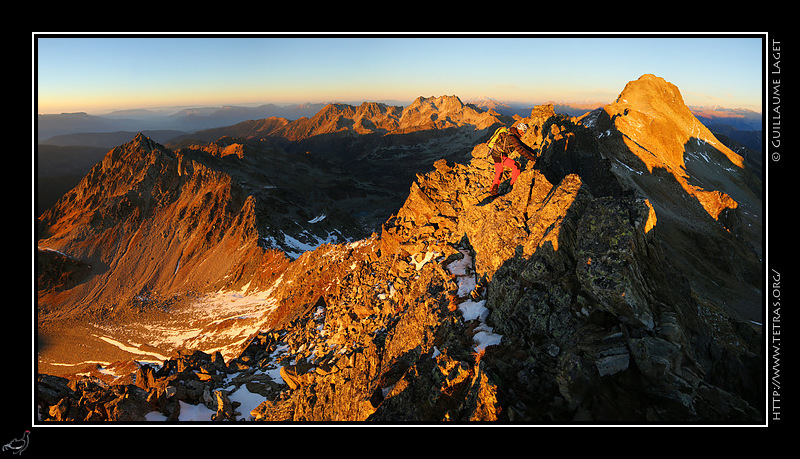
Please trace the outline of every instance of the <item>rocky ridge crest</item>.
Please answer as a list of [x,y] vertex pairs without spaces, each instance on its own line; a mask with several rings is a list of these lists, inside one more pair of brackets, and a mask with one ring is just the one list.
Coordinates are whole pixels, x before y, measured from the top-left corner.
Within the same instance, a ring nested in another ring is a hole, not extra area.
[[[302,117],[292,121],[273,117],[261,120],[246,121],[227,127],[204,130],[185,138],[213,141],[224,135],[240,138],[253,139],[273,138],[291,142],[302,141],[316,136],[329,135],[405,134],[416,132],[470,126],[477,130],[484,130],[500,122],[506,122],[511,119],[490,111],[484,111],[473,105],[464,103],[456,96],[424,97],[420,96],[408,106],[392,106],[375,102],[365,102],[358,106],[341,103],[329,103],[312,117]],[[181,145],[182,140],[176,140],[175,145]]]
[[[372,237],[345,244],[329,244],[303,254],[286,268],[273,293],[278,305],[267,328],[252,338],[239,356],[225,363],[219,356],[185,351],[159,367],[139,366],[134,382],[122,380],[108,387],[41,376],[37,384],[44,419],[143,419],[149,409],[173,420],[180,419],[181,403],[207,405],[214,420],[297,421],[443,422],[492,421],[541,424],[578,422],[755,423],[763,419],[760,329],[735,317],[709,290],[700,294],[687,277],[686,266],[672,260],[668,226],[683,222],[669,217],[669,205],[647,192],[649,183],[632,182],[617,164],[621,150],[609,146],[576,120],[555,116],[551,107],[536,107],[526,121],[531,127],[523,140],[539,150],[537,165],[527,165],[513,188],[506,180],[497,198],[486,193],[493,169],[484,144],[476,145],[467,164],[436,161],[433,171],[418,175],[403,206]],[[261,394],[264,400],[253,408],[234,401],[244,391]],[[136,407],[120,411],[124,400]],[[707,224],[724,226],[714,218]]]

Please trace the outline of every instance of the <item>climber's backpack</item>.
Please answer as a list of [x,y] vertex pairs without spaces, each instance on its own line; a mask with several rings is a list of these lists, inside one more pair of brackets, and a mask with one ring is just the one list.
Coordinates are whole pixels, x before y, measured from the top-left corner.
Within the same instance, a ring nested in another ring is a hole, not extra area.
[[[496,144],[500,139],[501,138],[501,134],[506,132],[509,130],[505,127],[499,127],[494,133],[490,139],[488,143],[489,151],[490,153],[492,151]],[[502,152],[505,148],[499,148]]]

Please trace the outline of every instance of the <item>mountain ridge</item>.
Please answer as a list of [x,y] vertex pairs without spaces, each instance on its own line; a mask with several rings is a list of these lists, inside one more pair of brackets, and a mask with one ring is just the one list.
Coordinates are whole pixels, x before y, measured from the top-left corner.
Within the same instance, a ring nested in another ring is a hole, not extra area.
[[[68,385],[65,379],[37,378],[45,419],[143,419],[152,412],[166,420],[181,420],[182,403],[207,407],[210,420],[424,422],[475,420],[530,423],[597,422],[709,422],[756,423],[763,419],[759,397],[760,327],[739,318],[728,302],[728,293],[758,285],[753,234],[742,223],[761,219],[760,200],[744,177],[746,166],[703,133],[695,144],[681,139],[698,133],[669,84],[648,76],[641,94],[625,88],[618,102],[579,119],[556,115],[552,106],[535,107],[523,120],[531,127],[521,139],[538,153],[534,164],[515,156],[524,169],[513,186],[505,179],[498,197],[486,193],[494,168],[487,156],[487,128],[450,131],[459,119],[439,119],[437,102],[455,103],[452,98],[418,99],[413,118],[467,144],[478,136],[468,154],[435,160],[431,169],[417,173],[401,206],[373,235],[352,241],[323,244],[281,264],[261,286],[271,288],[253,332],[229,356],[189,349],[164,360],[162,365],[136,365],[136,378],[120,378],[115,385],[126,387],[131,411],[115,410],[121,400],[110,394],[105,405],[87,402],[109,388]],[[136,144],[109,152],[106,168],[127,153],[140,152],[141,178],[160,167],[156,152],[183,165],[178,174],[185,199],[229,196],[218,204],[186,206],[184,216],[198,211],[198,224],[212,216],[211,207],[243,209],[221,223],[244,237],[253,221],[259,213],[252,182],[239,190],[226,179],[194,172],[210,165],[258,164],[247,142],[232,139],[172,152],[137,135]],[[325,135],[354,131],[355,112],[343,118],[330,112],[315,123]],[[113,208],[134,216],[159,206],[124,206],[136,200],[118,183],[121,194]],[[246,280],[265,273],[259,264],[228,285],[245,293],[258,290]],[[696,190],[727,196],[737,204],[708,209]],[[640,129],[641,119],[663,117],[666,112],[679,121],[656,124],[657,130]],[[203,231],[194,241],[226,240],[223,234]],[[259,392],[262,402],[251,407],[239,396]],[[657,103],[624,104],[621,99],[659,97]],[[469,106],[454,104],[441,112],[469,114]],[[717,274],[716,286],[693,277],[699,268],[703,278]],[[176,188],[147,181],[170,197]],[[209,195],[204,179],[225,186]],[[335,160],[319,152],[309,164]],[[305,215],[305,222],[328,222],[328,218]],[[759,296],[746,295],[743,302],[756,307]],[[722,260],[730,250],[747,258]],[[693,256],[712,260],[695,266]],[[96,194],[85,193],[87,201],[100,201]],[[45,396],[58,388],[65,397]],[[68,265],[80,277],[82,265]],[[752,219],[742,209],[759,210]],[[80,192],[63,202],[77,202]],[[273,143],[276,155],[287,153]]]
[[[694,269],[693,281],[706,284],[705,289],[732,290],[726,300],[731,307],[755,320],[760,320],[751,312],[745,313],[746,304],[757,304],[759,290],[754,281],[761,262],[762,207],[761,182],[745,164],[742,157],[723,145],[686,108],[676,87],[655,76],[646,75],[625,86],[648,93],[641,99],[647,99],[658,93],[671,102],[653,105],[646,100],[641,103],[624,100],[630,92],[624,90],[616,102],[605,107],[592,127],[595,132],[621,153],[616,156],[615,165],[634,173],[618,174],[627,184],[648,196],[659,219],[669,219],[676,223],[667,227],[676,231],[665,237],[668,247],[675,248],[674,257],[683,261],[687,271]],[[725,287],[720,286],[719,271],[735,273],[742,278]],[[711,243],[720,236],[731,241],[730,247],[724,248]],[[702,207],[685,205],[683,197],[689,197]],[[710,217],[720,224],[695,225]],[[688,249],[695,244],[699,249]]]
[[[82,182],[40,218],[41,235],[49,241],[50,246],[97,267],[95,272],[106,279],[75,288],[90,287],[80,304],[113,310],[116,302],[127,302],[134,296],[147,296],[150,290],[172,291],[174,285],[192,281],[193,277],[202,277],[201,283],[210,278],[223,278],[226,271],[236,264],[249,265],[270,254],[259,255],[255,238],[254,202],[230,178],[182,155],[177,155],[139,134],[129,143],[110,151]],[[223,247],[231,237],[243,240],[242,256],[230,263],[227,256],[210,266],[204,261],[212,254],[213,247]],[[211,268],[211,277],[199,276],[196,270]],[[204,191],[202,198],[182,190]],[[130,180],[120,181],[111,177],[126,176]],[[138,251],[131,249],[134,244],[143,248]],[[156,256],[161,260],[156,263],[151,262]],[[187,285],[181,288],[188,290],[195,288]],[[40,301],[47,303],[46,297],[40,297]],[[197,228],[206,229],[201,235]],[[154,243],[164,239],[164,244]],[[93,227],[93,232],[84,231]]]
[[[40,328],[50,330],[57,322],[87,318],[100,321],[128,320],[141,313],[160,315],[158,305],[183,303],[218,290],[259,289],[279,276],[288,261],[321,244],[340,242],[369,235],[363,228],[385,220],[384,210],[402,204],[388,191],[396,171],[379,167],[353,173],[302,146],[290,153],[272,139],[261,140],[265,124],[270,131],[287,127],[288,120],[270,118],[236,126],[256,125],[256,134],[227,137],[227,128],[212,142],[185,141],[180,148],[168,149],[139,134],[130,142],[110,150],[79,185],[38,220],[44,238],[39,244],[90,266],[93,272],[68,290],[48,291],[46,283],[39,292]],[[357,111],[349,107],[332,105],[328,111],[321,110],[312,122],[323,126],[314,132],[337,133],[342,113],[352,117]],[[415,138],[394,148],[436,149],[436,137],[424,134],[421,147],[414,147],[420,140]],[[378,105],[363,104],[359,115],[363,120],[384,110]],[[217,252],[222,263],[210,264],[196,254]],[[414,159],[408,173],[412,177],[425,159]],[[391,162],[396,155],[390,152],[384,162]],[[114,247],[128,247],[119,256]],[[372,183],[377,176],[383,183]],[[375,127],[379,122],[365,121]],[[323,121],[332,121],[333,129]]]
[[222,135],[231,135],[235,137],[253,138],[276,137],[291,141],[301,141],[317,135],[351,132],[358,134],[402,134],[433,129],[444,129],[472,124],[478,130],[486,129],[499,122],[510,122],[511,118],[489,113],[464,103],[456,96],[424,97],[420,96],[408,106],[392,106],[375,102],[365,102],[357,106],[340,103],[331,103],[326,105],[311,117],[304,117],[291,121],[273,117],[262,120],[247,121],[234,125],[198,132],[174,139],[170,143],[179,144],[185,139],[212,140]]

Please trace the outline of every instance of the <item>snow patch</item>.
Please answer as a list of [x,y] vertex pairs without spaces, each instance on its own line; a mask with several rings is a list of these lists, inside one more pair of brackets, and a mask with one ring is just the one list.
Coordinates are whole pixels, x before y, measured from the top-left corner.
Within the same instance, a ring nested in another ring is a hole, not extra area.
[[710,163],[712,162],[710,158],[704,151],[694,150],[687,150],[686,153],[686,158],[689,159],[693,159],[697,160],[701,159],[705,161],[706,163]]
[[[290,258],[295,261],[299,256],[306,252],[312,251],[325,244],[336,244],[342,242],[347,242],[347,238],[343,237],[338,231],[328,232],[324,238],[304,230],[296,237],[290,235],[282,231],[278,237],[266,236],[262,238],[266,247],[281,250]],[[308,222],[313,223],[321,221],[327,216],[322,215]],[[306,242],[298,238],[302,237]]]
[[215,411],[210,409],[203,404],[193,405],[187,403],[183,401],[179,401],[180,407],[179,421],[211,421]]
[[460,252],[465,255],[462,259],[454,261],[448,265],[448,270],[454,275],[459,277],[468,275],[467,269],[470,269],[472,265],[472,261],[469,253],[465,251]]
[[[247,339],[265,327],[271,314],[277,307],[277,302],[272,296],[272,291],[282,282],[282,276],[269,289],[250,291],[249,283],[238,290],[222,290],[199,297],[184,309],[176,311],[171,321],[167,322],[148,324],[147,331],[147,342],[160,349],[197,349],[212,355],[218,351],[226,358],[232,357]],[[107,338],[98,336],[98,338],[115,345],[121,349],[136,354],[152,355],[165,361],[168,357]],[[106,333],[112,336],[120,336],[120,332],[109,329]]]
[[471,293],[477,285],[477,278],[474,272],[472,257],[468,251],[460,249],[463,257],[447,265],[447,269],[456,277],[458,287],[457,298],[462,299],[469,298],[459,304],[458,308],[465,321],[477,320],[479,324],[474,329],[475,333],[473,337],[473,350],[480,351],[491,345],[495,345],[501,342],[502,336],[493,332],[493,328],[487,325],[485,321],[490,311],[486,307],[486,300],[474,301],[471,297]]
[[482,300],[477,302],[471,300],[467,300],[459,305],[458,307],[465,321],[476,320],[483,321],[488,315],[488,310],[485,306],[486,301]]
[[478,332],[474,335],[473,339],[476,344],[474,347],[476,351],[480,351],[489,346],[498,344],[501,342],[502,336],[493,332],[493,328],[482,322],[474,331]]
[[623,166],[623,167],[627,169],[631,172],[640,175],[642,175],[643,172],[641,171],[637,171],[622,162],[617,158],[615,158],[616,162]]
[[146,351],[141,349],[140,345],[134,344],[128,344],[112,339],[108,337],[93,334],[93,336],[124,351],[131,353],[131,354],[148,355],[152,356],[161,360],[165,360],[169,358],[169,357],[148,350]]

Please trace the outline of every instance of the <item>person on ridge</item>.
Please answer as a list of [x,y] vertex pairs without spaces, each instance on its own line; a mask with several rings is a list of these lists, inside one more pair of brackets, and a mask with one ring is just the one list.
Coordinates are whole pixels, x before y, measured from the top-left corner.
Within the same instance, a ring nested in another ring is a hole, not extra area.
[[489,142],[490,153],[494,162],[495,174],[491,189],[491,195],[494,196],[498,194],[501,177],[505,167],[511,168],[512,174],[511,185],[513,186],[520,173],[520,169],[518,163],[513,159],[507,156],[514,151],[532,161],[535,161],[534,152],[519,139],[527,131],[528,127],[524,122],[517,125],[509,128],[502,127],[496,130]]

